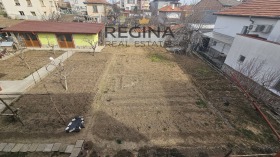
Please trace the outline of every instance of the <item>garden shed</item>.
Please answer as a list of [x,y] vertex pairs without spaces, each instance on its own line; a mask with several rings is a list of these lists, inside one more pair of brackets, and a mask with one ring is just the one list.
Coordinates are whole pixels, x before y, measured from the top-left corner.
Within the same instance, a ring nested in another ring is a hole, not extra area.
[[47,48],[52,47],[64,49],[70,48],[75,49],[91,49],[91,43],[95,43],[98,45],[103,45],[104,37],[102,32],[104,29],[104,24],[96,23],[87,23],[65,22],[57,22],[35,21],[25,21],[18,24],[3,29],[2,32],[9,32],[17,39],[21,39],[24,43],[26,47],[41,48]]

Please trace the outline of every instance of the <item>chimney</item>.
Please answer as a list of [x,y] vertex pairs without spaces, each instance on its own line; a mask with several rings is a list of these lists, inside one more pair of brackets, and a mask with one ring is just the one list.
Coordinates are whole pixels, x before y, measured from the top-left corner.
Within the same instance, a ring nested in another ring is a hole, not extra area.
[[172,4],[172,10],[174,10],[175,6],[175,4]]

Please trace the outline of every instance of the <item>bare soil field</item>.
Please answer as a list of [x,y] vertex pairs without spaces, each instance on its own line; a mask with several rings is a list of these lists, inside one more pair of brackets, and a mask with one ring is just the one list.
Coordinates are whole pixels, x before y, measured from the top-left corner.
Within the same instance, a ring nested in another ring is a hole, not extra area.
[[[279,144],[268,127],[237,88],[222,76],[213,70],[198,58],[171,54],[161,47],[106,47],[102,52],[92,56],[88,53],[76,53],[64,63],[68,71],[75,68],[69,77],[69,90],[65,91],[55,75],[50,75],[19,99],[13,106],[20,109],[20,114],[25,126],[21,126],[19,122],[12,122],[7,118],[0,118],[0,139],[9,142],[36,142],[40,141],[51,142],[63,142],[74,143],[78,138],[93,141],[95,150],[99,156],[132,156],[127,154],[132,152],[142,156],[194,156],[225,154],[231,149],[237,154],[252,153],[270,153],[279,149]],[[76,115],[81,115],[85,117],[85,128],[79,133],[70,134],[64,133],[65,124],[54,108],[45,89],[45,84],[62,116],[67,122]],[[229,101],[229,105],[224,104],[225,98]]]
[[[70,135],[74,135],[73,140],[67,139],[67,142],[75,142],[75,135],[82,135],[80,134],[65,134],[64,130],[67,125],[63,122],[62,118],[68,123],[73,117],[81,115],[86,117],[86,122],[91,119],[91,107],[96,91],[96,84],[99,77],[101,75],[106,64],[107,59],[111,54],[97,54],[94,56],[88,53],[76,53],[64,63],[66,70],[72,71],[69,77],[68,82],[69,88],[67,92],[60,83],[59,79],[56,75],[51,74],[18,100],[13,106],[20,109],[20,116],[23,120],[24,126],[19,123],[11,123],[8,118],[1,118],[0,126],[1,130],[0,134],[1,138],[7,138],[11,140],[18,139],[22,139],[22,143],[29,140],[42,141],[41,137],[47,141],[61,141],[60,138],[67,137],[73,137]],[[51,93],[51,96],[56,106],[61,113],[62,117],[57,113],[44,86],[46,86],[47,90]]]
[[30,69],[26,66],[24,62],[17,56],[21,54],[19,54],[10,58],[6,60],[0,60],[0,70],[1,68],[0,76],[0,80],[19,80],[23,79],[29,75],[45,65],[50,62],[49,57],[53,57],[55,58],[59,56],[64,53],[61,51],[56,51],[56,54],[51,53],[53,52],[47,51],[37,51],[31,50],[33,51],[28,51],[24,52],[25,59],[26,63],[30,66]]

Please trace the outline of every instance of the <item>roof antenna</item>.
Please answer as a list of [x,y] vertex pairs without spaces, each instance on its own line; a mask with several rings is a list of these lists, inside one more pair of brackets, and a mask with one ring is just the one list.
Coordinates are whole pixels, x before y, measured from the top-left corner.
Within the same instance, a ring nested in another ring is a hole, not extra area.
[[255,21],[251,19],[253,18],[250,16],[249,15],[250,20],[252,23],[253,25]]

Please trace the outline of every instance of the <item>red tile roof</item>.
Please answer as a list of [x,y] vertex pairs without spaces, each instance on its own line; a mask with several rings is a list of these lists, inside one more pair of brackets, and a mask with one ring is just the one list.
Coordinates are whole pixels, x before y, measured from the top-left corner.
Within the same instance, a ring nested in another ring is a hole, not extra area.
[[25,21],[18,24],[2,29],[3,32],[28,32],[47,33],[61,33],[90,34],[94,34],[99,32],[104,28],[104,24],[91,23],[87,23],[67,22],[54,22],[36,21]]
[[248,0],[237,6],[231,7],[233,8],[226,9],[214,14],[220,15],[224,15],[243,16],[264,17],[275,18],[280,18],[280,0]]
[[188,14],[191,14],[193,11],[194,10],[192,5],[184,5],[180,7],[180,9]]
[[181,12],[182,10],[178,7],[176,7],[172,8],[172,5],[168,5],[164,7],[163,6],[160,10],[159,8],[159,11],[164,12]]
[[86,4],[111,4],[109,3],[105,0],[87,0],[83,3]]

